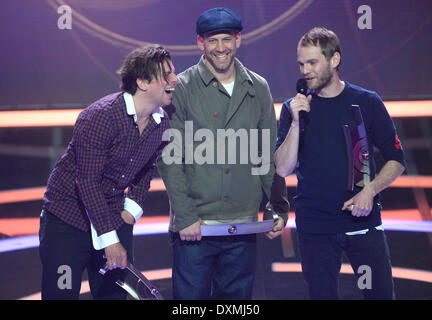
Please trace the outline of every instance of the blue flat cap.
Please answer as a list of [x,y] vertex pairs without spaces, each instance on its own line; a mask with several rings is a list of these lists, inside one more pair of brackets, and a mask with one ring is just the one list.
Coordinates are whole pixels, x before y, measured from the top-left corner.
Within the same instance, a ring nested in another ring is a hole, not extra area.
[[198,35],[204,35],[214,33],[220,31],[232,31],[238,33],[243,29],[241,16],[237,13],[230,9],[222,7],[210,9],[201,14],[198,19],[196,23],[196,31]]

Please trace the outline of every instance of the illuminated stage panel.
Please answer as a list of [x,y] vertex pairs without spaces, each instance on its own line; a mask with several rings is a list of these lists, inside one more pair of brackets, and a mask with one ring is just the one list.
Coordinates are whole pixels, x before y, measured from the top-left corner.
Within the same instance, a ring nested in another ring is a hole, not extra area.
[[[37,235],[39,230],[39,218],[11,218],[9,219],[0,219],[0,233],[12,237],[0,241],[0,253],[10,251],[35,247],[39,245],[39,240]],[[382,211],[383,226],[385,230],[420,232],[432,232],[432,221],[426,221],[422,219],[419,211],[415,209],[409,210],[386,210]],[[134,236],[157,234],[163,234],[168,232],[169,216],[154,216],[152,217],[141,217],[134,227]],[[288,223],[286,228],[296,228],[295,221],[295,214],[290,211]],[[260,220],[262,220],[262,213],[260,213]]]
[[[36,187],[32,188],[28,188],[0,191],[0,204],[12,203],[30,201],[42,199],[46,187]],[[432,176],[399,176],[389,187],[402,188],[432,188]],[[166,191],[163,181],[160,179],[152,179],[150,187],[150,192],[155,191]],[[297,183],[297,179],[295,175],[290,175],[285,178],[287,187],[295,187]]]
[[62,126],[73,126],[78,116],[82,109],[70,109],[66,110],[37,110],[15,111],[0,111],[0,127],[39,127]]
[[[66,110],[37,110],[15,111],[0,111],[0,127],[39,127],[62,126],[73,126],[76,120],[78,115],[83,109],[70,109]],[[426,100],[422,101],[385,101],[384,103],[389,113],[393,117],[428,117],[432,116],[432,100]],[[274,106],[277,119],[279,119],[282,106],[282,103],[275,103]]]
[[[430,283],[432,283],[432,272],[430,271],[411,269],[406,268],[392,267],[392,274],[394,278],[398,278],[419,281]],[[272,272],[302,272],[301,265],[300,263],[272,263]],[[354,274],[350,264],[342,264],[341,268],[340,273],[345,274]]]
[[[385,106],[391,117],[395,118],[418,117],[428,117],[432,116],[432,100],[420,100],[418,101],[384,101]],[[282,107],[282,103],[274,103],[275,111],[277,119],[279,120]]]
[[[9,190],[0,191],[0,204],[21,202],[37,200],[42,200],[46,187],[35,187],[33,188],[25,188],[21,189]],[[162,179],[152,179],[150,186],[150,192],[155,191],[165,191],[165,186]]]

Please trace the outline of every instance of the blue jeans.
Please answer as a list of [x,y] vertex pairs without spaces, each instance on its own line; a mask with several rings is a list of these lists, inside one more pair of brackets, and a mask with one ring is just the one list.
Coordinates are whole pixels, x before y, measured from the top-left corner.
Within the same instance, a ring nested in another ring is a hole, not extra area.
[[[111,270],[103,276],[97,272],[107,262],[103,258],[104,250],[94,250],[90,232],[84,232],[67,224],[49,212],[45,210],[40,219],[40,227],[39,234],[40,242],[39,251],[42,264],[42,300],[63,300],[78,299],[80,291],[83,271],[87,269],[91,293],[94,299],[115,300],[125,299],[127,294],[124,290],[115,284],[115,279],[124,279],[127,271],[119,269]],[[116,231],[121,243],[127,251],[128,261],[133,262],[133,226],[125,223]]]
[[170,233],[173,243],[173,298],[180,300],[207,300],[211,299],[228,300],[234,299],[241,300],[246,300],[251,299],[256,267],[256,235],[225,236],[203,237],[201,241],[183,241],[179,239],[178,233]]
[[[338,277],[341,266],[342,258],[342,251],[346,254],[354,271],[359,288],[362,292],[365,299],[375,299],[373,300],[385,299],[390,300],[395,298],[393,283],[389,250],[384,232],[371,228],[366,234],[354,235],[347,235],[343,233],[337,234],[306,234],[298,232],[299,247],[300,251],[303,274],[309,288],[310,297],[313,299],[338,299]],[[368,287],[367,280],[372,280]],[[366,277],[372,277],[368,279]]]

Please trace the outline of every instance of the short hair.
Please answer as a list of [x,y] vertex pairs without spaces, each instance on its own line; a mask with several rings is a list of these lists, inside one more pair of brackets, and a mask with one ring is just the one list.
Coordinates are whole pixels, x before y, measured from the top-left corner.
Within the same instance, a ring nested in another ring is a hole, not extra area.
[[153,80],[154,78],[158,79],[163,73],[163,62],[171,60],[171,55],[165,48],[159,45],[148,45],[134,50],[128,54],[119,70],[117,72],[121,78],[120,89],[131,94],[136,94],[137,86],[136,80],[141,79],[149,81]]
[[[341,51],[339,39],[337,35],[333,31],[323,27],[315,27],[302,36],[300,40],[298,45],[299,47],[312,46],[320,47],[322,53],[328,61],[333,56],[336,51],[341,55]],[[336,69],[339,70],[341,63],[341,61]]]

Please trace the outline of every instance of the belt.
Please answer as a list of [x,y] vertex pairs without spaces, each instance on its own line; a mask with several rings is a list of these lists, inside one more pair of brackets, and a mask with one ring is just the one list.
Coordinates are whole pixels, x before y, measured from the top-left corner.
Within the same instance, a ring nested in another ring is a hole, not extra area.
[[205,225],[201,225],[201,236],[231,236],[238,235],[253,234],[271,231],[275,222],[278,221],[278,215],[273,213],[272,219],[265,220],[260,222],[243,223],[233,224]]

